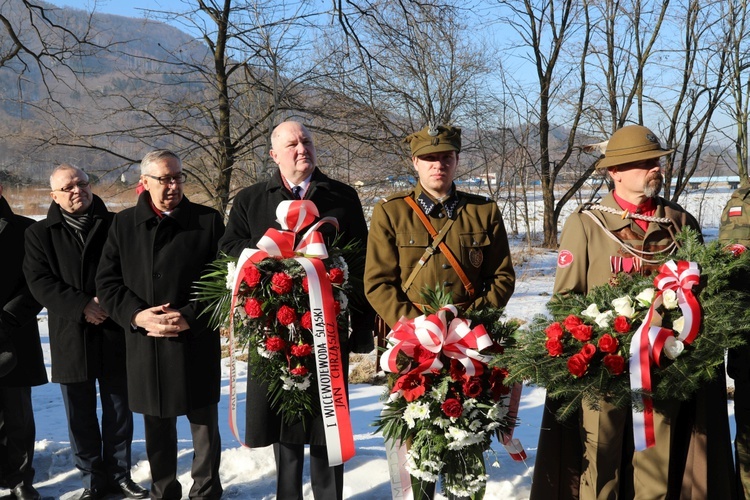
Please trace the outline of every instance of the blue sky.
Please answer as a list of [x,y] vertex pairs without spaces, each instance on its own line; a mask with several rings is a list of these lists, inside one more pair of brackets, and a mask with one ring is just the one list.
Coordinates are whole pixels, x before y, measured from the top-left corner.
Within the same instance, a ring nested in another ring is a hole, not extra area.
[[60,6],[67,6],[90,11],[95,7],[97,12],[140,18],[145,16],[143,9],[160,10],[177,10],[183,3],[179,0],[99,0],[95,1],[91,0],[47,0],[51,3]]

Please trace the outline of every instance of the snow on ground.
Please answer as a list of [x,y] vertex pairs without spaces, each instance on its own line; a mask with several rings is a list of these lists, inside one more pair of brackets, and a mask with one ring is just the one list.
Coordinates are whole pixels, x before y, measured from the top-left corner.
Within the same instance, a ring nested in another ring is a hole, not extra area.
[[[35,486],[45,498],[64,499],[77,499],[82,491],[80,475],[75,468],[68,438],[66,417],[58,385],[50,383],[33,389],[37,437],[34,465],[36,472]],[[356,500],[385,500],[391,498],[383,437],[374,433],[371,425],[381,408],[382,387],[354,383],[350,386],[351,410],[357,455],[345,465],[344,498]],[[275,467],[271,448],[251,449],[242,447],[232,435],[227,424],[228,415],[229,371],[226,358],[222,370],[222,398],[219,408],[223,448],[220,472],[226,498],[251,499],[273,499],[275,495]],[[485,498],[511,500],[528,498],[544,399],[544,389],[525,386],[519,412],[521,422],[515,433],[525,447],[528,457],[525,463],[513,462],[500,445],[494,445],[500,468],[487,468],[490,475]],[[552,288],[556,253],[545,250],[522,250],[522,243],[516,242],[515,247],[517,279],[516,290],[506,309],[507,316],[526,319],[544,311]],[[715,237],[721,209],[729,197],[728,190],[709,197],[682,201],[688,210],[697,215],[700,210],[707,238]],[[142,418],[136,414],[134,439],[132,449],[132,478],[145,486],[150,486],[149,464],[146,457]],[[190,474],[192,447],[188,423],[183,416],[178,421],[179,449],[179,476],[185,499],[191,483]],[[50,368],[47,318],[45,311],[38,317],[48,372]],[[246,380],[246,365],[240,362],[238,372],[240,416],[244,423],[244,384]],[[308,473],[305,469],[305,498],[312,498]]]

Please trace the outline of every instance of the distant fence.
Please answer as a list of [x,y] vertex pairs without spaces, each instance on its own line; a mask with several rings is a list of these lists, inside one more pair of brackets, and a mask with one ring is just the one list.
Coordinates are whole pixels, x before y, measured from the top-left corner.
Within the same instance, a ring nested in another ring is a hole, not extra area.
[[711,177],[692,177],[687,181],[691,189],[698,189],[702,187],[714,187],[726,184],[733,190],[738,188],[740,183],[739,176],[715,176]]

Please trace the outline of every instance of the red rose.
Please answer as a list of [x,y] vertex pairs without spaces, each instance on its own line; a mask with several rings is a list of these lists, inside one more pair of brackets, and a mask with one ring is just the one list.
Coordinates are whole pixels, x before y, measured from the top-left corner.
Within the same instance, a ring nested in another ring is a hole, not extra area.
[[506,369],[502,368],[492,368],[489,375],[490,390],[494,401],[499,401],[502,396],[509,394],[510,388],[503,383],[504,380],[508,373]]
[[306,311],[302,316],[300,320],[300,323],[302,327],[308,330],[312,330],[312,324],[311,313],[310,311]]
[[451,359],[450,364],[449,370],[450,376],[453,381],[459,381],[464,379],[465,372],[465,368],[459,361],[455,359]]
[[562,322],[567,330],[572,333],[572,329],[578,326],[583,324],[582,319],[574,315],[570,315]]
[[337,268],[333,268],[328,271],[328,276],[331,283],[336,284],[342,284],[344,281],[344,273],[341,269]]
[[403,396],[407,402],[411,402],[424,395],[426,390],[425,383],[426,383],[425,378],[422,374],[414,373],[408,373],[398,379],[394,385],[393,392],[401,390]]
[[588,362],[592,359],[596,352],[596,348],[593,344],[589,343],[585,343],[579,353],[584,357],[587,362]]
[[419,346],[415,346],[412,356],[414,366],[415,365],[420,365],[425,362],[431,362],[435,358],[435,354],[430,351]]
[[284,350],[286,343],[282,338],[276,336],[274,337],[270,337],[266,339],[265,349],[270,352],[278,352]]
[[546,342],[545,346],[548,351],[548,354],[552,357],[556,357],[562,355],[563,351],[563,346],[562,342],[558,339],[554,338],[549,338]]
[[732,244],[725,247],[725,250],[732,253],[735,258],[736,258],[743,254],[747,249],[748,248],[743,245],[739,244],[735,243],[736,244]]
[[303,366],[299,365],[296,367],[291,369],[290,372],[293,375],[302,377],[308,374],[308,369]]
[[282,272],[278,273],[274,273],[271,279],[271,290],[280,295],[288,293],[292,291],[293,287],[293,281],[292,277],[285,273]]
[[302,281],[302,288],[305,293],[309,293],[308,277],[304,277]]
[[630,331],[631,327],[630,323],[627,317],[623,316],[617,316],[614,321],[614,328],[616,332],[621,333],[627,333]]
[[453,418],[457,418],[461,416],[463,411],[463,407],[461,403],[458,399],[454,398],[449,398],[445,400],[441,406],[443,413],[447,416]]
[[619,345],[618,339],[609,334],[605,334],[598,340],[598,346],[601,351],[605,353],[612,353],[616,352]]
[[250,298],[245,301],[244,306],[245,311],[248,316],[249,317],[254,319],[263,316],[262,303],[258,299],[254,298]]
[[625,361],[623,357],[619,355],[609,354],[604,357],[602,362],[612,375],[620,375],[624,371],[625,365]]
[[464,395],[470,398],[475,398],[479,396],[483,392],[482,382],[480,377],[473,376],[468,378],[463,384],[462,389]]
[[296,344],[292,345],[291,350],[291,354],[296,357],[304,357],[310,355],[312,352],[312,347],[306,343]]
[[580,352],[570,357],[567,362],[568,369],[570,373],[574,376],[579,378],[583,376],[586,372],[588,368],[588,362],[584,356]]
[[558,340],[562,338],[564,334],[561,324],[558,322],[554,322],[548,326],[545,330],[546,336],[551,339],[558,339]]
[[295,310],[291,307],[286,305],[282,305],[277,312],[276,317],[280,324],[287,326],[292,323],[296,322],[297,316]]
[[244,268],[243,280],[247,285],[248,287],[253,288],[258,285],[262,277],[260,272],[255,265],[249,265]]
[[578,340],[582,342],[585,342],[591,339],[593,332],[593,327],[589,325],[581,324],[570,329],[571,335]]

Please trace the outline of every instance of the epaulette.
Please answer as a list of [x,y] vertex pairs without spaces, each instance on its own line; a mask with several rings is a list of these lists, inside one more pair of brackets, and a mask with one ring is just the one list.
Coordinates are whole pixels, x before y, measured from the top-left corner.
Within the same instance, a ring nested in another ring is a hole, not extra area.
[[385,203],[398,199],[402,199],[410,195],[414,191],[404,191],[392,194],[389,196],[382,199],[382,202]]
[[734,191],[731,196],[733,198],[745,199],[746,198],[750,195],[750,187],[746,187],[748,188],[741,188]]
[[472,199],[479,200],[487,202],[489,201],[493,201],[492,198],[486,195],[482,195],[460,191],[459,190],[460,196],[465,197],[468,199]]

